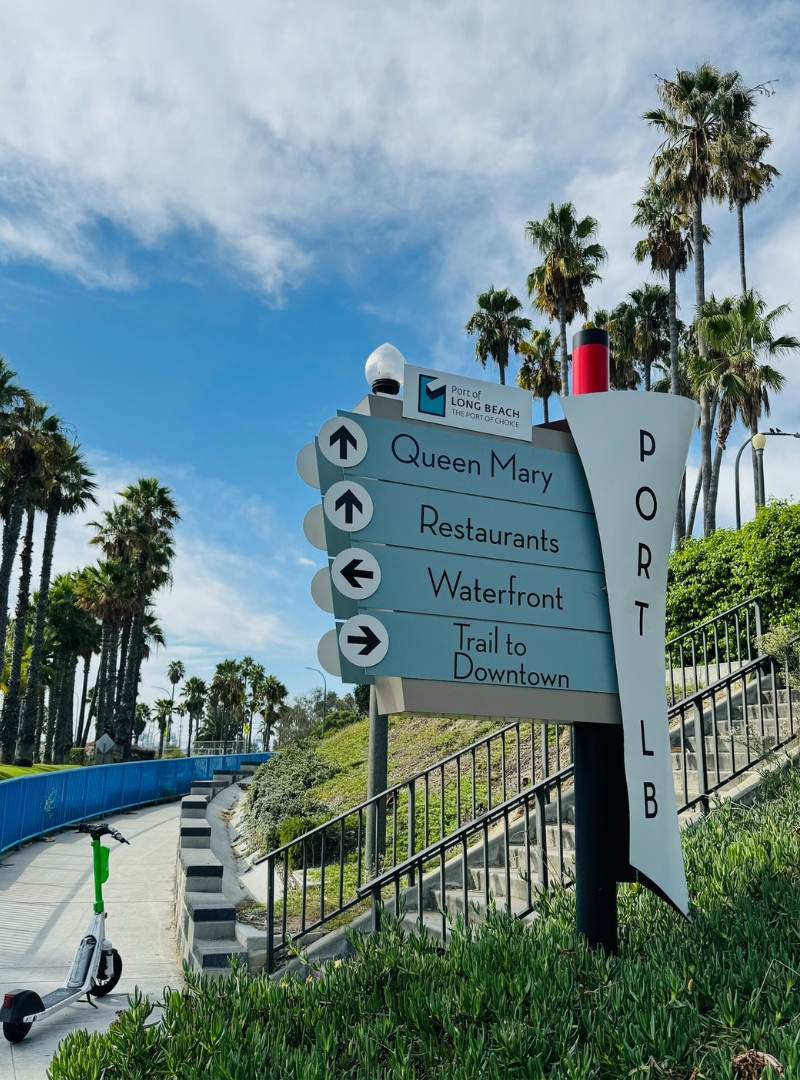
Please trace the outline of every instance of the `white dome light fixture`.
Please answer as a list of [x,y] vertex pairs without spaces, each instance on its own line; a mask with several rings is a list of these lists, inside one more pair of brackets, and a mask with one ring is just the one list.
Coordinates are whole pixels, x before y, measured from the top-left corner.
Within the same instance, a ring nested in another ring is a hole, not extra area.
[[388,343],[384,343],[373,351],[368,358],[365,365],[365,375],[373,393],[394,396],[398,395],[403,382],[403,371],[405,359],[398,349]]

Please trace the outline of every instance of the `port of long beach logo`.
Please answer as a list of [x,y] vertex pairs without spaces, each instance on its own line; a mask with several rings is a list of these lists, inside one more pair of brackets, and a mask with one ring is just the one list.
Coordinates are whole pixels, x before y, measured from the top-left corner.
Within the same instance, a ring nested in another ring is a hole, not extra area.
[[420,374],[418,381],[419,386],[418,407],[420,412],[441,417],[445,417],[447,382],[441,378]]

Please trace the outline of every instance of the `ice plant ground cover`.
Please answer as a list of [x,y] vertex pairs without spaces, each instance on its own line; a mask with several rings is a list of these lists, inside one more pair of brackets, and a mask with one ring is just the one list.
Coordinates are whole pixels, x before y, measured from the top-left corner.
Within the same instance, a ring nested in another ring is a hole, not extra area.
[[800,1076],[800,772],[791,767],[767,777],[754,807],[726,803],[683,835],[694,917],[690,925],[644,889],[629,885],[621,891],[621,955],[610,960],[588,950],[574,932],[574,895],[562,890],[540,898],[541,917],[530,926],[496,913],[478,928],[454,933],[447,951],[423,936],[405,937],[394,923],[359,944],[356,957],[302,978],[273,982],[238,971],[219,983],[190,975],[185,989],[165,992],[162,1018],[154,1020],[152,1003],[137,997],[105,1034],[72,1033],[62,1044],[50,1067],[51,1080],[250,1080],[258,1078],[457,1078],[582,1080],[636,1076],[680,1080],[733,1077],[732,1059],[749,1050],[774,1055],[789,1076]]

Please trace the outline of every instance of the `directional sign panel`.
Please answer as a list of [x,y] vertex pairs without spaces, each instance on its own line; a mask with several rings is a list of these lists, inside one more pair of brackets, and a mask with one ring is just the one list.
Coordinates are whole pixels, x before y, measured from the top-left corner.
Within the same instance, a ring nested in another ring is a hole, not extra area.
[[422,551],[391,546],[370,546],[364,551],[370,551],[380,563],[382,575],[380,584],[372,594],[359,602],[359,610],[389,610],[460,616],[479,619],[492,618],[503,622],[565,627],[609,633],[611,628],[603,574],[521,564],[498,560]]
[[347,480],[334,483],[325,493],[323,503],[325,515],[336,528],[349,533],[362,528],[368,524],[373,514],[373,507],[370,495],[362,486],[354,481]]
[[345,596],[353,599],[360,600],[371,597],[381,584],[381,569],[375,555],[366,550],[357,548],[350,548],[338,553],[331,566],[331,579],[337,590]]
[[368,449],[364,459],[351,471],[354,476],[396,481],[408,484],[520,502],[594,513],[581,463],[576,454],[519,442],[466,433],[412,422],[401,422],[359,415],[358,421],[366,434]]
[[383,623],[370,615],[359,615],[348,620],[342,627],[339,633],[340,648],[345,658],[353,664],[368,668],[378,664],[386,656],[389,645],[389,636]]
[[[609,694],[618,692],[611,635],[558,628],[507,624],[495,621],[390,612],[381,612],[380,621],[374,620],[382,629],[387,645],[383,660],[370,664],[370,673],[375,676],[399,676],[438,681],[560,690],[575,690]],[[356,628],[350,635],[363,633],[357,628],[370,616],[359,615],[344,625]],[[351,653],[352,663],[366,666],[363,657]],[[343,629],[338,640],[344,652]]]
[[354,541],[388,542],[400,546],[599,572],[603,569],[599,540],[593,515],[514,502],[360,478],[359,483],[372,496],[373,514],[369,523],[353,535]]
[[367,439],[361,426],[351,418],[336,417],[324,422],[318,437],[318,445],[323,455],[334,464],[350,467],[357,465],[362,461],[367,451]]

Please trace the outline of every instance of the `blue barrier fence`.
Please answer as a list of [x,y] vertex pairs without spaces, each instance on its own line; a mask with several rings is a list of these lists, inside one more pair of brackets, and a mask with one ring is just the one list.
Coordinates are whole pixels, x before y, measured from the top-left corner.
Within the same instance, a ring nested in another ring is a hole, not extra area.
[[243,763],[263,763],[271,757],[271,753],[254,753],[178,758],[66,769],[0,781],[0,854],[27,840],[39,837],[63,826],[101,815],[188,794],[194,780],[212,779],[214,770],[237,769]]

